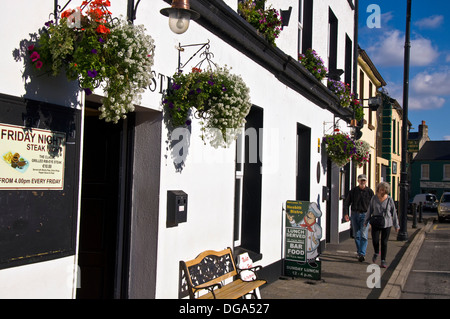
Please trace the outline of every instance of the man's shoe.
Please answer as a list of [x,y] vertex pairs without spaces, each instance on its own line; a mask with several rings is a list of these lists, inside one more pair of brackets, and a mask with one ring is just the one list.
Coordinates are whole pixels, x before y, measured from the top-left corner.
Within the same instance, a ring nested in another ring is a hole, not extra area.
[[361,262],[365,261],[365,256],[363,255],[359,255],[359,259],[358,257],[359,262]]

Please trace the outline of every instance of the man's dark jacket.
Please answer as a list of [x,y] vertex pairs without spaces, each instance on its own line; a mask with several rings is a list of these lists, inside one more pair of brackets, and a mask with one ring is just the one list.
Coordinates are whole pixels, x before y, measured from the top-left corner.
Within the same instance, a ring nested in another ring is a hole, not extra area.
[[374,196],[374,192],[368,187],[362,189],[358,186],[350,190],[350,191],[346,198],[344,202],[344,211],[347,215],[349,211],[349,207],[351,204],[351,212],[363,213],[367,212],[370,200]]

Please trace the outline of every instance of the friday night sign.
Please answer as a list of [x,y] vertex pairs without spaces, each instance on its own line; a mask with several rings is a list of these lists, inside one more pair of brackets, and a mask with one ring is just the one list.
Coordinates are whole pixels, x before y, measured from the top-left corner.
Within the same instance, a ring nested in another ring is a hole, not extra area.
[[43,190],[62,190],[64,187],[64,173],[65,155],[66,135],[64,133],[0,123],[0,190],[36,189]]

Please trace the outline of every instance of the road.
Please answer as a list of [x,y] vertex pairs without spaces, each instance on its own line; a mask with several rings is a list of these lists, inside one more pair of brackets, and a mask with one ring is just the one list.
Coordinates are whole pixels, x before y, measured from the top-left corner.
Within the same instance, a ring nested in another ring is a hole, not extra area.
[[405,299],[450,299],[450,221],[439,223],[436,218],[430,230],[426,235],[425,239],[412,267],[400,298]]

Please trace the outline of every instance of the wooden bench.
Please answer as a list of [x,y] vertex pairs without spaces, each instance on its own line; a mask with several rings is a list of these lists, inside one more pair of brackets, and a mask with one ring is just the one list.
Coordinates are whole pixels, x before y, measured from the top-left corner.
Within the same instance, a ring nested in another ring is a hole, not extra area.
[[[195,259],[185,262],[181,260],[181,264],[184,271],[188,287],[190,299],[195,299],[197,293],[203,290],[208,290],[209,292],[196,298],[199,299],[238,299],[250,293],[256,299],[257,297],[255,290],[267,282],[265,280],[257,279],[250,281],[244,281],[239,278],[235,278],[231,283],[223,284],[225,280],[239,275],[240,269],[237,270],[231,249],[231,247],[221,251],[215,251],[209,250],[201,253]],[[248,269],[256,273],[261,267],[259,266]]]

